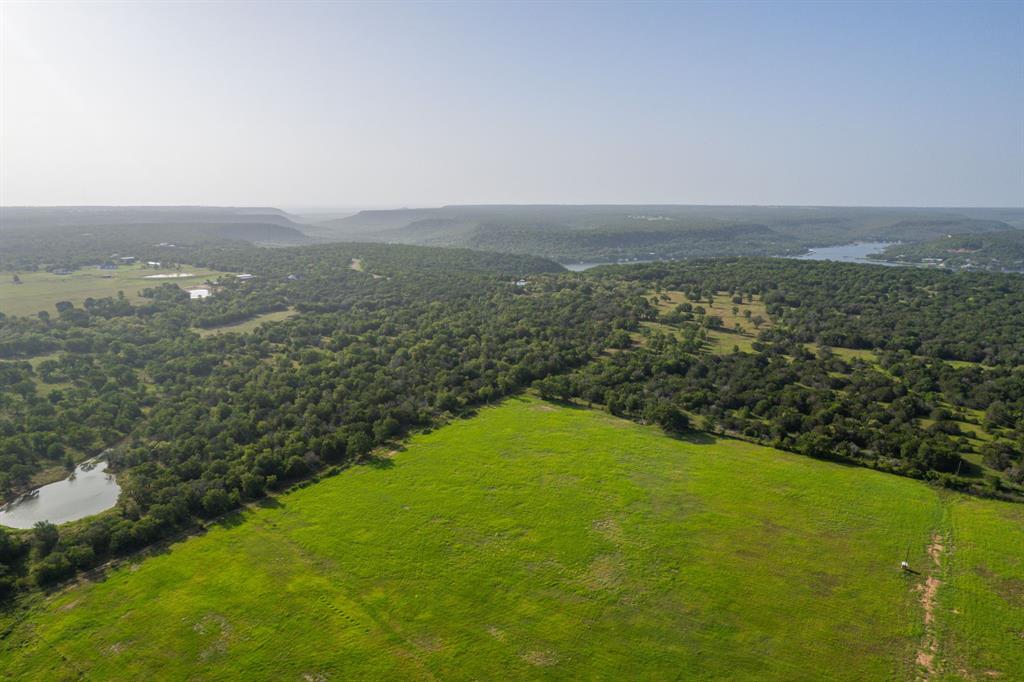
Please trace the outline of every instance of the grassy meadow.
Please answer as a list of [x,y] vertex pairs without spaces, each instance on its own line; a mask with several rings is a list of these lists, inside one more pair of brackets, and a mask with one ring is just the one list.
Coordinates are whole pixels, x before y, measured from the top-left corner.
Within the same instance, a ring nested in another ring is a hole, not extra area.
[[[1024,508],[945,494],[916,481],[698,434],[684,440],[598,412],[519,398],[411,440],[407,448],[273,500],[155,556],[127,563],[103,576],[40,599],[0,625],[0,676],[18,680],[85,679],[609,679],[1022,679],[1024,673]],[[905,556],[918,574],[899,571]]]
[[196,328],[195,330],[201,336],[211,336],[229,333],[245,333],[253,331],[264,323],[269,322],[283,321],[292,317],[298,312],[290,308],[285,310],[272,312],[259,315],[247,320],[234,324],[208,328]]
[[223,272],[183,265],[182,272],[193,276],[168,279],[146,279],[147,275],[162,274],[175,274],[175,269],[156,269],[142,265],[119,266],[117,270],[101,270],[97,268],[83,268],[66,275],[59,275],[49,272],[28,272],[18,273],[21,283],[13,284],[13,272],[0,272],[0,312],[10,315],[33,315],[43,310],[55,315],[54,305],[60,301],[68,301],[80,307],[86,298],[116,297],[121,290],[130,301],[138,300],[137,293],[143,289],[157,286],[165,282],[173,282],[182,287],[200,285],[208,279],[217,279]]
[[[752,345],[761,329],[770,328],[772,324],[760,295],[753,296],[749,302],[744,298],[742,304],[734,304],[728,292],[720,291],[713,296],[713,303],[709,306],[706,301],[690,303],[704,307],[708,315],[718,315],[722,320],[722,328],[708,331],[706,350],[718,354],[729,354],[737,347],[743,352],[754,352]],[[689,301],[683,292],[676,291],[663,292],[667,300],[659,298],[657,306],[660,312],[667,313],[680,304]],[[763,321],[759,328],[750,320],[755,317],[760,317]],[[746,310],[750,312],[749,319],[745,314]]]

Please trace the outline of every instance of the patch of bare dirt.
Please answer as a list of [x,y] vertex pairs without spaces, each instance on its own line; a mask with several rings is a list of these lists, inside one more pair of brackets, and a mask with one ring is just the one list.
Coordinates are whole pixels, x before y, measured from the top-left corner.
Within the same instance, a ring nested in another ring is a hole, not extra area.
[[606,518],[593,522],[592,529],[607,539],[613,542],[618,542],[622,540],[623,536],[623,532],[618,522],[613,518]]
[[411,643],[421,650],[433,653],[441,651],[444,647],[442,640],[435,636],[427,635],[411,638]]
[[612,589],[620,584],[621,563],[618,557],[613,555],[604,555],[598,557],[591,563],[583,577],[583,582],[590,590]]
[[923,586],[918,587],[922,592],[921,601],[924,611],[924,622],[926,626],[934,623],[934,617],[935,597],[939,587],[943,583],[935,577],[929,576],[926,580]]
[[[924,583],[917,586],[924,615],[925,635],[918,649],[915,660],[917,664],[923,671],[923,679],[927,681],[936,677],[938,670],[937,660],[938,644],[935,623],[936,597],[942,582],[933,575],[929,574]],[[937,533],[932,535],[931,542],[928,547],[927,552],[933,564],[929,571],[937,571],[941,566],[941,558],[944,547],[942,543],[942,537]]]
[[554,665],[558,662],[558,657],[554,652],[548,651],[530,651],[522,654],[521,658],[531,665],[538,667],[548,667]]
[[932,542],[928,548],[928,553],[936,567],[940,566],[940,558],[944,548],[941,536],[936,534],[932,536]]
[[507,636],[504,631],[494,626],[490,626],[486,629],[490,635],[499,641],[504,642]]
[[80,603],[81,599],[76,599],[60,607],[60,611],[69,611],[73,609]]
[[119,641],[106,648],[106,652],[111,655],[116,655],[120,653],[128,647],[130,643],[123,641]]
[[216,635],[214,641],[204,650],[200,654],[200,659],[204,661],[226,652],[231,637],[232,629],[226,618],[217,614],[208,614],[193,625],[193,630],[201,635]]

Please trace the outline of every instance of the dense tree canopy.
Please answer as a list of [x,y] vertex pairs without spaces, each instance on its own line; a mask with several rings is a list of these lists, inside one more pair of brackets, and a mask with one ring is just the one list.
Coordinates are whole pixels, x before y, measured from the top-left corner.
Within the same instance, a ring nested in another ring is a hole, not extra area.
[[[332,467],[366,458],[375,447],[533,385],[546,397],[604,405],[611,411],[679,433],[694,427],[763,442],[816,457],[842,459],[983,494],[1020,495],[1024,420],[1024,278],[1006,275],[938,272],[811,262],[745,258],[608,268],[575,275],[544,259],[451,249],[357,244],[262,248],[239,242],[204,242],[164,249],[158,258],[226,272],[250,272],[254,278],[221,277],[208,299],[192,300],[173,282],[145,289],[140,305],[121,297],[86,300],[82,307],[63,302],[33,317],[0,316],[0,491],[9,496],[27,489],[40,470],[68,465],[105,451],[123,489],[115,511],[66,526],[0,533],[0,591],[51,583],[120,553],[132,551]],[[730,311],[758,332],[747,351],[708,352],[709,334],[728,340],[735,331],[723,317]],[[285,309],[295,315],[242,333],[198,333]],[[874,359],[845,356],[830,348],[872,350]],[[686,301],[666,309],[660,295],[678,291]]]

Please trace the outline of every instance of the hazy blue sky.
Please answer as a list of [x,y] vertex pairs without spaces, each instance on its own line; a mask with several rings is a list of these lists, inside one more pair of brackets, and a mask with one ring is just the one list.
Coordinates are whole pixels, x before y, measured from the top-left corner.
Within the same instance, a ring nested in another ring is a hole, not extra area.
[[222,3],[4,3],[2,9],[0,204],[208,204],[310,206],[428,205],[475,202],[605,202],[922,205],[1024,205],[1024,2],[916,3],[460,4]]

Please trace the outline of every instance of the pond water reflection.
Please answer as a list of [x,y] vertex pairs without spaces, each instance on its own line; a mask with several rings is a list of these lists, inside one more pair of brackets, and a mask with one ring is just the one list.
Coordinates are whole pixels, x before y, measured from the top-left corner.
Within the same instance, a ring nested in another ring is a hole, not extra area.
[[101,512],[114,506],[121,490],[113,475],[106,472],[108,462],[94,459],[80,464],[69,477],[63,480],[43,486],[0,508],[0,525],[18,528],[31,528],[36,522],[45,520],[57,524],[75,520]]

